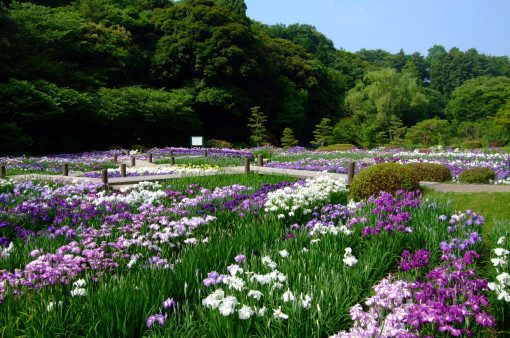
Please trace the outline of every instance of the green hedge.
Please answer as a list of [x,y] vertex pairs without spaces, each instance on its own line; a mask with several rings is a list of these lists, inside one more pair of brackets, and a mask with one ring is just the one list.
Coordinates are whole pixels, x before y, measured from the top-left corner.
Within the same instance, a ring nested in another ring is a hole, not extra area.
[[399,190],[407,190],[411,191],[418,190],[420,180],[416,171],[411,167],[396,163],[383,163],[368,168],[361,171],[354,177],[350,186],[350,197],[356,201],[367,198],[371,196],[377,196],[382,190],[394,194]]
[[476,167],[470,168],[465,170],[460,173],[459,178],[459,182],[464,183],[477,183],[481,184],[484,183],[488,183],[496,178],[496,176],[493,170],[489,168],[485,167]]

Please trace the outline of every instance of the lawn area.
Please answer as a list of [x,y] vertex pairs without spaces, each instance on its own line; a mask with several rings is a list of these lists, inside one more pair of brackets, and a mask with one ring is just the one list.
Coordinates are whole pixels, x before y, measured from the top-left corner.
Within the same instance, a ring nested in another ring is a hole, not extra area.
[[453,209],[459,211],[471,210],[478,213],[486,218],[486,223],[487,231],[493,227],[495,222],[499,220],[506,220],[510,221],[510,193],[490,193],[486,192],[472,193],[447,193],[437,192],[430,190],[426,190],[423,197],[435,197],[445,202],[451,201]]

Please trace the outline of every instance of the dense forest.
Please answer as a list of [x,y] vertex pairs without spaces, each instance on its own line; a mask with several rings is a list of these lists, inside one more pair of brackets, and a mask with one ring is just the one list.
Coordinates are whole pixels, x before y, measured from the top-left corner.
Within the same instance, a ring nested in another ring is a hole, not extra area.
[[240,145],[249,145],[250,130],[247,126],[254,107],[258,107],[267,119],[266,126],[270,143],[278,144],[285,128],[291,128],[301,145],[309,145],[314,138],[314,131],[321,122],[331,122],[331,132],[326,143],[351,143],[361,147],[371,147],[382,144],[459,144],[466,140],[478,140],[488,145],[504,145],[510,138],[510,61],[508,56],[492,56],[481,54],[475,49],[464,51],[454,48],[448,51],[440,45],[432,46],[426,55],[363,49],[355,53],[335,48],[331,40],[308,24],[266,25],[246,16],[246,6],[243,0],[37,0],[19,1],[0,0],[0,154],[41,154],[78,151],[139,144],[146,146],[189,145],[190,135],[202,135],[207,139],[221,139]]

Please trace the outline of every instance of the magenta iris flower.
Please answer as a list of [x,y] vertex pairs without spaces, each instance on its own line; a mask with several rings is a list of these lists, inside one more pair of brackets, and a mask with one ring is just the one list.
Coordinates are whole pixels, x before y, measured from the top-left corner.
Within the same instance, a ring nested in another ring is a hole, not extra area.
[[172,298],[169,298],[162,303],[164,309],[176,307],[177,306],[177,302]]
[[148,328],[150,328],[151,327],[153,323],[158,322],[160,326],[164,325],[165,324],[165,320],[167,316],[165,313],[165,315],[161,314],[155,314],[157,315],[152,315],[147,318],[146,323]]

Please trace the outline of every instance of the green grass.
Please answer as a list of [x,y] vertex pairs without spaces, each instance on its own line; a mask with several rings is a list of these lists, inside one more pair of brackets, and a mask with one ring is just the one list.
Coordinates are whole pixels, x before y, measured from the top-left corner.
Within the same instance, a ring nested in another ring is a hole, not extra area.
[[498,148],[502,150],[502,151],[506,151],[505,152],[510,154],[510,145],[506,145],[508,146],[500,147]]
[[433,196],[445,201],[450,200],[455,210],[464,212],[469,209],[485,217],[486,221],[486,225],[488,229],[492,229],[496,220],[510,220],[510,193],[490,193],[486,192],[472,193],[443,193],[430,190],[425,190],[425,198]]

